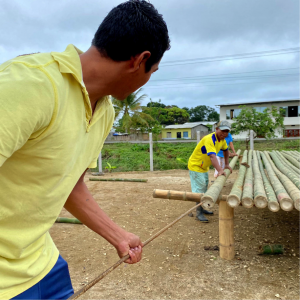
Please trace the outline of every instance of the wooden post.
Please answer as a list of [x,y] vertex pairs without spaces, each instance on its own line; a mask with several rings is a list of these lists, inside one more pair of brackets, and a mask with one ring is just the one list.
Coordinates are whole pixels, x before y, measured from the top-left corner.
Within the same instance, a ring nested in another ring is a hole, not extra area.
[[101,150],[99,155],[98,162],[98,169],[99,173],[102,173],[102,155]]
[[234,224],[233,220],[234,214],[234,210],[232,207],[228,206],[226,201],[220,201],[219,206],[219,241],[220,257],[224,259],[230,260],[234,259],[235,254],[234,247]]
[[150,171],[153,171],[153,146],[152,133],[149,133],[149,144],[150,160]]
[[197,131],[197,146],[200,141],[200,131]]
[[254,150],[254,134],[253,130],[250,130],[250,150]]

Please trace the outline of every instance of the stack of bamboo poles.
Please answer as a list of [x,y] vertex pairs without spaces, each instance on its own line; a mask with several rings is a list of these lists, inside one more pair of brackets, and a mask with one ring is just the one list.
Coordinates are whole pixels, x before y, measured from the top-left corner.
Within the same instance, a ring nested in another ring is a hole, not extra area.
[[296,151],[274,151],[270,152],[266,151],[256,151],[252,150],[248,151],[243,152],[243,159],[240,168],[238,176],[233,186],[231,191],[226,200],[229,206],[236,207],[242,203],[243,206],[249,208],[254,205],[259,208],[263,208],[268,206],[269,210],[276,212],[281,209],[285,211],[290,211],[294,208],[300,211],[300,154]]

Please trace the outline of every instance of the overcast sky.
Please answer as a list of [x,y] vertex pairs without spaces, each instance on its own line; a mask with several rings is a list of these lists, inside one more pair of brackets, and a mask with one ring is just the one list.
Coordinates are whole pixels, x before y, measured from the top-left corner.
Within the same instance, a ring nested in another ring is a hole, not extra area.
[[[299,0],[153,0],[151,1],[163,16],[168,26],[171,42],[171,49],[165,53],[159,69],[145,86],[143,92],[154,101],[161,99],[164,104],[191,107],[202,105],[214,106],[223,103],[235,103],[268,100],[299,99],[299,53],[292,49],[276,52],[272,51],[299,47]],[[63,51],[70,42],[84,51],[88,49],[94,34],[102,20],[111,9],[123,1],[115,0],[87,0],[83,1],[69,0],[0,0],[0,63],[21,54],[36,52]],[[251,53],[252,58],[239,58],[233,55]],[[202,58],[209,58],[210,62],[205,62]]]

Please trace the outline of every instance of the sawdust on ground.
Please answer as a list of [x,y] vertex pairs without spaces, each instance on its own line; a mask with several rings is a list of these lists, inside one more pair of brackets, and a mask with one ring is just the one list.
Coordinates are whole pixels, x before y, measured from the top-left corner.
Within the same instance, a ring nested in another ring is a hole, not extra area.
[[[238,207],[235,211],[235,245],[236,255],[234,260],[228,261],[220,259],[218,251],[205,251],[204,246],[218,246],[218,206],[213,208],[214,216],[208,216],[210,223],[202,224],[193,217],[187,216],[144,248],[142,261],[134,265],[123,264],[84,294],[80,299],[299,299],[299,212],[295,210],[288,212],[280,211],[274,214],[267,209],[248,208]],[[94,182],[87,180],[91,175],[87,175],[85,180],[90,190],[101,207],[112,219],[127,230],[139,235],[143,241],[196,204],[191,202],[157,199],[152,198],[153,189],[167,189],[183,191],[190,191],[190,183],[188,171],[180,170],[170,170],[168,171],[115,173],[105,174],[104,178],[148,178],[148,183],[132,182]],[[50,232],[61,254],[68,262],[74,290],[77,291],[120,259],[115,250],[108,242],[83,225],[56,223]],[[259,246],[266,244],[282,244],[285,248],[284,255],[262,256],[257,254]],[[221,194],[228,194],[237,175],[236,170],[227,181]],[[63,209],[60,216],[71,216]],[[212,170],[210,171],[210,185],[214,179]]]

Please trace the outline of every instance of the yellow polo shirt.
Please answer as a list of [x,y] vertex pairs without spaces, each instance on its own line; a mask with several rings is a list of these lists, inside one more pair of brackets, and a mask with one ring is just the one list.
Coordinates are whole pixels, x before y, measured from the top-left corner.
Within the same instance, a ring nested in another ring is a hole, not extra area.
[[82,71],[79,56],[82,52],[70,44],[63,53],[56,52],[21,56],[0,65],[0,257],[0,299],[12,298],[39,282],[52,268],[56,263],[59,253],[50,236],[49,229],[54,223],[78,179],[88,167],[95,167],[99,153],[114,121],[114,110],[109,96],[99,99],[93,116],[88,94],[82,79]]
[[188,165],[188,169],[192,171],[203,173],[208,172],[209,168],[211,164],[210,156],[211,154],[215,154],[215,155],[221,150],[222,150],[226,151],[228,148],[227,144],[225,140],[218,140],[215,132],[212,133],[202,138],[194,150],[192,154],[189,159]]

